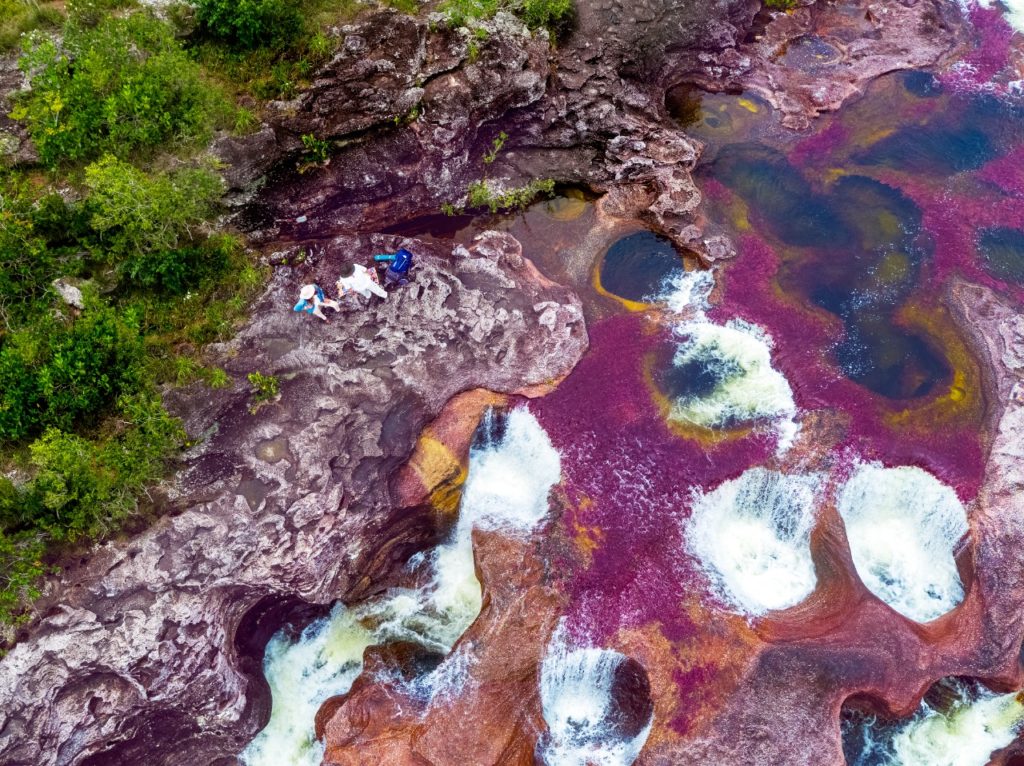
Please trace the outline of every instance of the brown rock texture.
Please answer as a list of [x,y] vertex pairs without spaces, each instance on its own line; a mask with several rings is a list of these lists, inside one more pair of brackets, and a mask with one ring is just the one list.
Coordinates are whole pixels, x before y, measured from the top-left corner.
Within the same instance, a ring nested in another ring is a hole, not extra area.
[[[716,91],[727,84],[750,90],[766,99],[783,115],[782,124],[795,129],[806,129],[817,114],[837,109],[846,100],[861,93],[865,85],[878,76],[894,70],[930,67],[961,52],[965,36],[964,23],[955,5],[937,0],[914,0],[910,2],[884,3],[867,0],[849,0],[833,3],[807,3],[789,13],[763,11],[765,24],[755,21],[754,30],[743,44],[714,57],[706,57],[707,67],[693,81]],[[721,74],[731,72],[732,82]]]
[[475,532],[474,547],[478,576],[485,589],[481,615],[453,649],[453,654],[468,652],[473,659],[457,695],[438,695],[431,703],[421,704],[400,689],[374,682],[383,649],[369,649],[364,672],[347,695],[326,701],[318,718],[318,735],[326,738],[325,766],[350,766],[373,763],[423,765],[468,763],[481,764],[533,765],[536,736],[542,728],[538,682],[541,662],[561,610],[561,597],[546,581],[545,566],[534,545],[493,532]]
[[[230,763],[261,725],[270,699],[258,671],[263,646],[236,646],[235,634],[244,619],[249,643],[261,613],[277,611],[265,622],[273,631],[286,619],[285,607],[298,599],[325,604],[337,598],[357,598],[385,586],[392,565],[433,542],[441,532],[435,515],[392,503],[387,479],[408,459],[420,430],[459,392],[480,388],[510,392],[565,376],[587,347],[580,303],[571,291],[540,280],[510,236],[491,232],[455,259],[425,245],[415,247],[420,256],[414,281],[383,302],[361,307],[351,297],[329,324],[291,311],[298,285],[313,279],[329,286],[340,262],[378,249],[383,242],[345,236],[320,245],[302,268],[279,267],[266,293],[253,309],[253,322],[219,352],[236,385],[220,392],[197,388],[177,395],[172,403],[192,430],[207,429],[171,492],[180,511],[134,538],[101,546],[50,584],[36,621],[0,663],[0,764]],[[255,370],[280,378],[281,397],[253,411],[245,374]]]

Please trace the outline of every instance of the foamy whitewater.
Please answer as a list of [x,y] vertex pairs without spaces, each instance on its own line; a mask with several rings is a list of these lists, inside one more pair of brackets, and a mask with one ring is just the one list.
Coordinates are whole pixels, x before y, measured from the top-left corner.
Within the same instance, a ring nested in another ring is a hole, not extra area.
[[913,718],[880,741],[868,740],[866,751],[854,766],[869,762],[886,766],[986,766],[993,752],[1009,745],[1021,730],[1024,719],[1024,708],[1016,693],[1000,695],[981,688],[971,689],[957,681],[945,680],[955,693],[952,703],[946,710],[935,709],[924,702]]
[[676,325],[672,331],[681,340],[672,363],[678,366],[696,365],[721,371],[713,390],[704,395],[677,398],[668,416],[676,421],[704,428],[716,429],[773,420],[778,437],[778,451],[785,452],[792,444],[799,429],[795,421],[797,410],[790,385],[784,376],[772,366],[773,339],[758,325],[738,319],[731,319],[723,325],[712,322],[706,314],[708,296],[715,283],[710,271],[680,273],[670,281],[661,297],[671,311],[691,317]]
[[816,587],[817,579],[810,553],[810,533],[815,523],[817,498],[822,482],[821,475],[789,475],[757,467],[746,470],[741,476],[723,483],[707,494],[695,493],[692,513],[685,530],[690,552],[700,561],[719,597],[745,614],[758,615],[792,606],[804,600]]
[[634,737],[625,740],[613,728],[617,711],[612,694],[615,671],[627,657],[613,650],[594,648],[572,648],[567,644],[563,630],[559,629],[551,641],[541,669],[541,698],[543,715],[548,731],[541,744],[540,754],[545,766],[629,766],[636,760],[651,730],[652,720]]
[[[524,408],[508,413],[502,438],[482,441],[471,449],[468,474],[463,493],[458,524],[450,539],[430,553],[431,581],[420,589],[398,589],[351,610],[339,603],[327,617],[310,625],[294,643],[281,630],[267,645],[263,670],[271,689],[273,705],[270,721],[240,755],[246,766],[319,766],[324,747],[314,739],[313,723],[317,710],[327,698],[345,693],[361,672],[363,652],[367,647],[399,640],[412,641],[445,655],[480,613],[482,592],[475,574],[471,533],[474,527],[516,535],[527,535],[547,512],[550,489],[561,479],[560,457],[539,422]],[[415,688],[430,696],[458,684],[464,662],[456,651]],[[489,412],[481,431],[493,432],[493,416]]]
[[859,464],[839,493],[838,509],[844,521],[854,563],[863,582],[870,591],[906,617],[919,622],[933,620],[955,607],[963,599],[963,588],[953,556],[955,547],[968,530],[966,513],[955,492],[925,470],[911,466],[887,468],[879,463]]

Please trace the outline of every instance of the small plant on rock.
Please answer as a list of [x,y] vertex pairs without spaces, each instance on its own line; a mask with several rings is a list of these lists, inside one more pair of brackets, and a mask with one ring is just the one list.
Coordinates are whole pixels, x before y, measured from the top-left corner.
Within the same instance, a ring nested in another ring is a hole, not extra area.
[[501,211],[522,210],[540,196],[553,196],[555,184],[553,179],[536,179],[521,187],[499,190],[494,189],[485,179],[471,183],[467,189],[467,208],[488,208],[492,214]]
[[496,159],[498,155],[503,148],[509,136],[503,131],[493,140],[491,150],[483,156],[483,162],[486,164],[492,164]]
[[301,138],[303,144],[307,151],[307,160],[315,164],[324,164],[329,160],[330,156],[331,145],[329,141],[317,138],[312,134],[304,134]]
[[253,388],[253,405],[249,410],[250,413],[255,413],[264,402],[271,401],[281,395],[281,382],[273,375],[264,375],[261,373],[248,373],[249,383]]

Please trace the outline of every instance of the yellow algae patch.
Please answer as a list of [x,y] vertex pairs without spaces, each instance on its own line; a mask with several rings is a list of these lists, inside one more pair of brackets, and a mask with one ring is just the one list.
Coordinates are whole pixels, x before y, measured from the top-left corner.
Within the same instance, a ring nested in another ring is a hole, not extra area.
[[602,284],[600,278],[600,274],[601,266],[603,262],[603,258],[598,261],[593,270],[591,281],[593,287],[598,294],[604,297],[614,300],[626,308],[629,312],[640,312],[649,311],[652,306],[648,303],[627,299],[619,296],[605,289]]
[[426,501],[442,514],[455,516],[458,510],[462,487],[467,477],[469,448],[476,426],[487,407],[502,404],[507,398],[481,388],[458,395],[449,402],[435,420],[423,430],[408,461],[399,473],[395,484],[398,506],[409,507]]
[[742,97],[737,100],[737,104],[744,109],[751,113],[756,114],[760,113],[760,107],[753,101],[747,98]]
[[579,218],[586,210],[589,204],[582,191],[575,189],[569,189],[562,195],[547,201],[543,204],[543,211],[551,218],[558,221],[570,221]]
[[906,253],[897,251],[893,251],[884,256],[877,266],[876,274],[880,281],[889,284],[898,284],[903,282],[910,276],[911,262]]
[[728,207],[727,211],[730,219],[737,230],[746,232],[752,230],[752,226],[749,219],[749,207],[737,196],[734,200]]
[[895,133],[895,128],[881,128],[867,135],[862,141],[862,145],[865,146],[875,143],[884,139]]
[[925,332],[940,348],[952,371],[951,379],[947,386],[921,406],[903,409],[887,416],[887,423],[896,428],[934,428],[937,423],[951,423],[957,421],[967,423],[979,420],[983,415],[984,397],[980,367],[970,348],[964,340],[952,317],[942,307],[907,304],[897,314],[898,321],[909,328]]
[[849,175],[849,171],[842,168],[830,168],[824,172],[823,177],[826,184],[831,184],[843,177]]

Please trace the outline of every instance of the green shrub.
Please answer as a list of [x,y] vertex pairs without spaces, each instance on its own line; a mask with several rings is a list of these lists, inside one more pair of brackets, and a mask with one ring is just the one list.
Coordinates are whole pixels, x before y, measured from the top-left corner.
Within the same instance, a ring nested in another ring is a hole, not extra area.
[[306,150],[307,161],[318,164],[322,164],[330,158],[331,145],[329,141],[317,138],[312,134],[305,134],[300,137]]
[[109,155],[86,168],[85,181],[91,192],[88,202],[91,226],[98,235],[108,261],[118,262],[121,273],[143,287],[161,287],[175,294],[181,293],[204,276],[218,272],[224,261],[223,252],[215,246],[206,245],[202,231],[216,210],[216,203],[223,191],[222,180],[210,170],[192,168],[148,175],[130,164]]
[[519,13],[524,22],[532,29],[546,28],[557,35],[566,28],[573,18],[575,10],[573,0],[523,0]]
[[197,0],[195,7],[198,31],[204,35],[235,48],[245,50],[259,47],[282,48],[294,42],[302,30],[303,22],[298,4],[284,0]]
[[258,372],[252,372],[247,377],[252,387],[255,402],[259,403],[269,401],[275,399],[279,394],[279,381],[277,377],[270,375],[264,375]]
[[141,12],[122,18],[109,16],[93,28],[70,24],[61,48],[52,40],[35,36],[28,44],[19,64],[29,77],[31,90],[19,99],[11,116],[25,122],[44,163],[52,167],[62,162],[88,160],[106,151],[122,158],[136,151],[177,142],[199,142],[207,140],[215,123],[225,112],[224,100],[204,80],[198,66],[183,52],[169,25]]
[[483,160],[484,164],[491,164],[494,162],[506,143],[508,136],[503,130],[492,142],[492,148],[484,155]]
[[9,334],[0,348],[0,440],[19,440],[51,427],[69,430],[111,409],[120,395],[135,390],[139,384],[144,353],[138,325],[132,316],[122,317],[112,308],[94,303],[74,322],[65,323],[46,315],[34,324]]
[[19,311],[39,298],[54,275],[56,268],[54,255],[49,251],[45,237],[36,231],[32,204],[6,183],[0,192],[0,298],[8,315],[15,309]]
[[34,479],[26,490],[22,506],[26,511],[21,526],[43,530],[53,540],[67,542],[109,534],[137,509],[138,492],[162,474],[166,457],[183,443],[184,435],[179,422],[166,413],[155,394],[139,394],[122,400],[122,416],[130,426],[121,434],[100,443],[53,428],[30,446],[31,463],[37,471]]
[[[36,532],[8,533],[0,525],[0,623],[16,623],[21,620],[20,609],[25,602],[40,596],[37,583],[46,570],[42,560],[45,549],[45,542],[42,536]],[[9,481],[3,478],[2,483],[8,489],[4,494],[15,495],[15,490]],[[20,497],[13,497],[8,502],[12,505],[20,501]]]
[[444,0],[438,7],[439,11],[444,14],[450,24],[455,27],[462,27],[474,21],[492,19],[496,13],[504,7],[502,0]]

